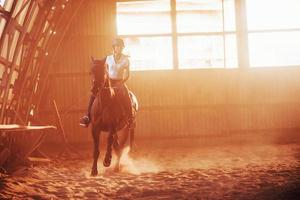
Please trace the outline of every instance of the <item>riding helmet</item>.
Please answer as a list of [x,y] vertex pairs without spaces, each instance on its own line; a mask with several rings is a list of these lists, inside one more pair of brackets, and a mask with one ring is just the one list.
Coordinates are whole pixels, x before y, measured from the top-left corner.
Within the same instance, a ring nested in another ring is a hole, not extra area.
[[119,38],[115,38],[112,42],[112,46],[116,46],[125,47],[123,39]]

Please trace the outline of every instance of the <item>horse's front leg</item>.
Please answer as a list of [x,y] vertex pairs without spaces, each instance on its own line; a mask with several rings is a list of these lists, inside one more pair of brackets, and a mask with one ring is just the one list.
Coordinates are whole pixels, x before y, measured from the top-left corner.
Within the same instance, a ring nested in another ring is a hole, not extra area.
[[112,147],[114,134],[117,132],[114,130],[113,130],[109,132],[107,143],[107,149],[104,161],[103,160],[103,164],[105,167],[109,167],[111,165],[112,153]]
[[100,131],[96,126],[92,126],[92,133],[94,145],[93,160],[94,158],[93,163],[92,169],[91,173],[91,176],[96,176],[98,174],[97,165],[99,154],[100,153],[99,150],[99,139]]

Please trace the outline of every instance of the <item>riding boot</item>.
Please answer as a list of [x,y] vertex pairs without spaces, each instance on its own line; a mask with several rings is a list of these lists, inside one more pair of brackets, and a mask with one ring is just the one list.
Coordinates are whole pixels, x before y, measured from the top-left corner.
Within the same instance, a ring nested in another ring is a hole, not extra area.
[[94,101],[96,97],[94,96],[96,95],[91,95],[89,101],[88,105],[87,114],[81,118],[80,119],[80,126],[84,127],[88,127],[89,124],[91,119],[91,109]]

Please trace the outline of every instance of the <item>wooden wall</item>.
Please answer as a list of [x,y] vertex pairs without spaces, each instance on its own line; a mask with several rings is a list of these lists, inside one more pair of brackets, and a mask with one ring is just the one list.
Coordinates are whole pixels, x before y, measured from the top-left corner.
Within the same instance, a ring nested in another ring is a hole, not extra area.
[[183,70],[168,72],[138,72],[134,74],[130,82],[130,86],[139,98],[141,105],[141,112],[139,118],[139,130],[143,136],[164,136],[168,137],[177,136],[230,136],[235,133],[242,134],[245,132],[268,131],[282,131],[300,128],[300,79],[298,78],[300,74],[300,68],[274,68],[270,69],[228,70]]
[[[249,132],[258,134],[262,131],[270,132],[279,131],[283,135],[291,130],[296,131],[300,130],[300,68],[262,68],[260,69],[225,69],[161,71],[153,71],[133,72],[128,85],[137,96],[140,104],[140,110],[138,117],[137,137],[143,138],[156,137],[197,137],[208,142],[217,138],[212,136],[233,138],[243,137]],[[89,67],[89,59],[91,55],[101,57],[109,53],[111,40],[115,32],[115,6],[113,1],[106,1],[89,0],[82,8],[70,28],[62,46],[54,68],[50,77],[50,86],[45,99],[55,99],[61,112],[67,136],[72,143],[91,141],[89,130],[79,127],[79,118],[85,113],[89,96],[90,80],[88,73]],[[45,121],[53,122],[52,108],[50,103],[45,100]]]

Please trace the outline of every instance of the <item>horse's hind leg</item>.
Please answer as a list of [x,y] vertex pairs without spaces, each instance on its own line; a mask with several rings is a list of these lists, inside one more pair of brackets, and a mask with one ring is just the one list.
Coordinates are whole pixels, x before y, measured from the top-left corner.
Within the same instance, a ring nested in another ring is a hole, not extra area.
[[121,138],[120,143],[117,136],[117,133],[116,136],[114,139],[114,148],[117,154],[117,160],[114,171],[116,172],[120,171],[121,161],[121,159],[124,149],[125,146],[129,137],[130,132],[130,128],[128,127],[126,127],[123,133],[123,137]]
[[100,131],[96,126],[92,126],[92,133],[94,145],[93,160],[94,158],[93,163],[91,174],[91,176],[96,176],[98,173],[97,167],[97,163],[100,151],[99,153],[99,139]]
[[113,146],[117,156],[117,161],[115,165],[114,171],[117,172],[121,171],[120,170],[120,161],[122,150],[122,148],[119,143],[118,135],[116,134],[114,134],[113,139]]

